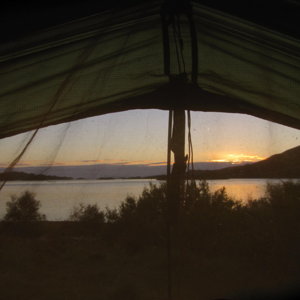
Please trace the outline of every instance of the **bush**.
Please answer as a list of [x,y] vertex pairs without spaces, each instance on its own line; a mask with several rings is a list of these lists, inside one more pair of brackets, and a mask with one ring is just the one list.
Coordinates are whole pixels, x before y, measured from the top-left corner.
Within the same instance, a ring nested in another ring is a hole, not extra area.
[[70,216],[70,220],[75,221],[87,222],[91,222],[104,223],[104,218],[105,220],[104,214],[98,207],[96,204],[92,205],[91,204],[85,205],[81,203],[80,202],[79,206],[74,208],[72,213]]
[[45,215],[39,214],[40,205],[40,201],[36,200],[34,194],[26,190],[20,197],[12,196],[10,201],[6,203],[7,209],[6,207],[7,212],[4,218],[5,221],[23,221],[27,222],[32,221],[40,221],[46,219]]
[[[251,223],[260,221],[267,226],[271,222],[278,219],[289,219],[293,220],[299,217],[300,199],[300,186],[299,182],[294,183],[289,181],[278,184],[269,184],[266,188],[266,196],[258,199],[252,200],[245,204],[231,198],[226,192],[224,187],[212,193],[206,181],[201,181],[197,184],[193,183],[186,186],[186,194],[184,199],[180,206],[180,211],[181,221],[189,228],[212,228],[218,224],[234,226],[234,222],[239,222],[239,226],[246,226],[247,220]],[[123,201],[122,201],[117,209],[111,209],[107,208],[106,211],[102,211],[95,205],[86,205],[80,204],[79,207],[75,207],[70,219],[74,221],[97,222],[112,224],[118,224],[122,227],[131,228],[147,229],[157,231],[159,226],[164,226],[167,216],[167,191],[166,184],[155,185],[150,183],[149,187],[145,187],[142,193],[139,197],[133,197],[129,196]]]

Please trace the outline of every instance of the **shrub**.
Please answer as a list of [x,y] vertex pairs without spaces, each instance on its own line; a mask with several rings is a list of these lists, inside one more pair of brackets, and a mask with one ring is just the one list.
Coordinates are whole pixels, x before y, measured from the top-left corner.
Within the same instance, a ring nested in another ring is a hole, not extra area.
[[104,214],[98,207],[96,204],[92,205],[91,204],[85,205],[81,203],[78,206],[74,208],[72,213],[70,216],[70,220],[75,221],[87,222],[91,222],[104,223],[104,218],[105,220]]
[[183,213],[188,214],[196,214],[200,216],[207,213],[208,211],[216,213],[217,212],[225,212],[232,211],[240,206],[240,202],[235,200],[228,195],[225,186],[213,192],[210,189],[209,185],[206,180],[202,180],[197,184],[192,182],[186,185],[186,194],[183,205]]
[[4,218],[5,221],[26,221],[24,222],[33,221],[37,221],[46,220],[45,215],[39,214],[40,205],[40,201],[36,200],[34,194],[26,190],[20,197],[12,196],[10,201],[6,203],[7,209],[6,207],[7,212]]

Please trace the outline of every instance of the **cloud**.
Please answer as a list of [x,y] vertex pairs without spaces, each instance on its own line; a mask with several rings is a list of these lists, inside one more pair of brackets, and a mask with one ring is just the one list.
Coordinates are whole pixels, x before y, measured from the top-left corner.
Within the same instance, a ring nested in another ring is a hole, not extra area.
[[167,165],[167,162],[163,161],[165,162],[153,162],[148,164],[148,166],[163,166]]

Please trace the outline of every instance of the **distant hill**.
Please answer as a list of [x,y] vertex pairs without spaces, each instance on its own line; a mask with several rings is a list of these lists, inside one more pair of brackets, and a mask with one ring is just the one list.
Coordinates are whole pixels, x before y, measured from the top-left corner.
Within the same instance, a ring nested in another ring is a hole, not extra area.
[[0,176],[0,180],[3,181],[35,181],[54,180],[67,180],[74,179],[70,177],[66,177],[52,176],[48,175],[34,174],[22,172],[9,172],[5,173],[1,173]]
[[267,159],[254,163],[242,166],[236,166],[225,168],[218,170],[198,170],[194,172],[195,178],[200,179],[217,179],[240,178],[300,178],[300,146],[293,148],[288,150],[280,154],[273,155]]

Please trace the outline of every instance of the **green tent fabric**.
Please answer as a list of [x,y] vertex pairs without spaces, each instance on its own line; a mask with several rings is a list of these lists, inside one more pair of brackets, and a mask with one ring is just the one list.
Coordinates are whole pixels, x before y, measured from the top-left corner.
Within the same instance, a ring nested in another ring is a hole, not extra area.
[[[169,47],[168,58],[171,65],[166,73],[166,47],[162,27],[161,4],[156,2],[124,10],[111,10],[64,24],[0,46],[0,138],[6,137],[30,130],[51,125],[112,112],[144,108],[171,109],[181,108],[190,110],[246,113],[296,128],[300,128],[300,41],[296,39],[207,7],[193,3],[193,19],[195,26],[196,46],[191,35],[191,25],[189,19],[183,13],[173,25],[168,18]],[[197,53],[197,60],[195,63],[195,49]]]

